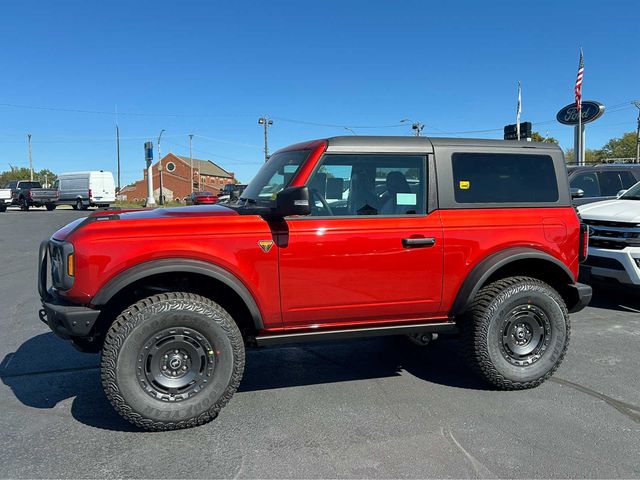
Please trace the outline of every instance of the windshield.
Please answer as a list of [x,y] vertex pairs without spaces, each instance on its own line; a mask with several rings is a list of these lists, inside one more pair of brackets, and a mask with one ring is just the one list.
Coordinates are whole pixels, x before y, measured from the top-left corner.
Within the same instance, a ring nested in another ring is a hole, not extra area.
[[624,194],[620,197],[620,199],[631,200],[640,200],[640,182],[638,183],[637,183],[632,187]]
[[276,195],[288,185],[299,168],[309,156],[311,150],[300,150],[298,151],[287,151],[274,154],[264,166],[259,171],[243,192],[241,199],[254,203],[272,204],[275,199]]

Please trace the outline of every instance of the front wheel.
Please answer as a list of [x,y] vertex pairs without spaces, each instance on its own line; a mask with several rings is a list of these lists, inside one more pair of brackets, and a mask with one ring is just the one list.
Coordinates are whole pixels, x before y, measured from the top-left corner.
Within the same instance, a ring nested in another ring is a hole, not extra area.
[[101,376],[105,393],[116,410],[127,420],[136,425],[149,430],[170,430],[198,426],[213,420],[234,394],[242,377],[245,359],[243,338],[234,320],[222,307],[207,298],[189,293],[167,293],[149,297],[129,307],[115,321],[107,333],[102,353]]
[[482,288],[478,293],[465,317],[460,321],[467,354],[473,369],[487,382],[500,389],[510,390],[530,388],[540,385],[556,371],[566,354],[570,336],[570,326],[566,305],[558,293],[547,284],[537,279],[525,277],[511,277],[496,281]]

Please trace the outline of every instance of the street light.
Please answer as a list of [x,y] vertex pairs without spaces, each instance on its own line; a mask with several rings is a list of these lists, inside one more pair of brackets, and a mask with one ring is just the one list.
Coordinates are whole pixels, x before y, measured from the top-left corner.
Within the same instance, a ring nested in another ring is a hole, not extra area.
[[633,162],[637,164],[640,163],[640,101],[634,101],[634,105],[638,108],[637,127],[636,140],[636,151],[635,162]]
[[399,122],[402,123],[411,122],[411,127],[415,132],[416,136],[421,136],[421,133],[424,128],[424,124],[423,124],[419,122],[415,122],[409,119],[403,119]]
[[164,205],[163,190],[163,173],[162,162],[161,151],[160,147],[161,137],[165,129],[162,129],[159,135],[157,143],[158,151],[158,158],[159,162],[158,166],[159,176],[159,201],[160,205]]
[[265,162],[267,162],[269,158],[268,147],[268,127],[273,125],[273,120],[268,117],[269,116],[265,116],[258,119],[258,124],[263,125],[264,127],[264,150]]

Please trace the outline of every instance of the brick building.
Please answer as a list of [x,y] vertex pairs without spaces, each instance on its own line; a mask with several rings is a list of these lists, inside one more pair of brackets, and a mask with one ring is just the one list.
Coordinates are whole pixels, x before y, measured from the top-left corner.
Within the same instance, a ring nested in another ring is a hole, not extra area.
[[[181,203],[194,191],[210,191],[217,194],[226,183],[235,183],[234,173],[225,170],[211,161],[205,160],[193,159],[193,182],[190,186],[189,178],[191,173],[190,158],[169,153],[162,158],[163,172],[163,194],[166,201],[177,201]],[[143,179],[122,189],[118,196],[119,200],[142,202],[147,198],[147,170],[143,169]],[[160,187],[158,166],[160,161],[152,165],[154,196],[157,203],[159,200],[159,187]]]

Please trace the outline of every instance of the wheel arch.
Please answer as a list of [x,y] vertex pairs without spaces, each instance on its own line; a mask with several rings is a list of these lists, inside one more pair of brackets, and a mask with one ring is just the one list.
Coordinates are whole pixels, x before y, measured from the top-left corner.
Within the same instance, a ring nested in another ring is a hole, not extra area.
[[[107,282],[99,291],[92,300],[92,305],[106,310],[128,287],[144,284],[145,280],[164,278],[175,279],[177,289],[181,287],[179,281],[185,278],[198,278],[202,280],[210,279],[209,286],[218,286],[227,289],[225,293],[234,294],[247,309],[253,328],[259,330],[263,328],[263,319],[257,303],[249,290],[237,276],[220,266],[200,260],[176,258],[160,259],[142,263],[120,273]],[[213,299],[211,292],[198,292]],[[208,286],[200,284],[201,288]]]
[[529,276],[546,282],[558,291],[570,310],[579,301],[571,286],[576,282],[570,269],[558,259],[545,252],[531,248],[523,247],[515,247],[495,253],[485,258],[474,267],[464,280],[458,292],[450,312],[450,316],[455,317],[465,313],[479,290],[484,286],[496,280],[512,276]]

